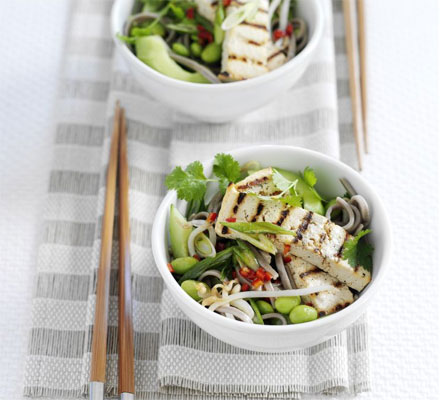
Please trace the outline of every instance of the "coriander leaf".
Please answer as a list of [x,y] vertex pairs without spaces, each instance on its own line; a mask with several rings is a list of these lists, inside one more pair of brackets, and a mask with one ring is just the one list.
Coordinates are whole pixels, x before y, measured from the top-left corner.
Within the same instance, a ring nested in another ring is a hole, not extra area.
[[296,236],[296,232],[284,229],[277,225],[273,224],[269,222],[225,222],[221,221],[220,223],[225,226],[242,233],[251,234],[259,234],[263,233],[276,234],[282,234]]
[[359,265],[363,266],[366,270],[371,270],[372,264],[372,255],[374,248],[368,243],[364,241],[366,240],[361,240],[363,237],[371,232],[371,229],[361,231],[353,238],[349,240],[344,243],[343,254],[343,259],[346,259],[351,266],[355,267]]
[[370,244],[364,241],[361,241],[358,247],[358,253],[357,253],[359,264],[369,271],[371,271],[372,267],[372,255],[374,251],[374,247]]
[[306,167],[304,170],[303,175],[304,179],[309,186],[313,188],[317,181],[317,178],[313,169],[309,167]]
[[286,196],[279,199],[281,202],[287,204],[291,206],[298,207],[302,207],[302,197],[297,195],[288,195],[290,196]]
[[199,162],[201,161],[194,161],[193,163],[189,164],[185,170],[188,174],[193,175],[196,179],[200,179],[205,180],[207,179],[204,174],[203,169],[203,165]]
[[240,164],[229,154],[220,153],[215,156],[213,168],[214,173],[219,179],[220,190],[224,193],[226,189],[230,182],[237,182],[240,178],[241,174],[240,169]]
[[187,201],[196,200],[202,200],[206,190],[206,185],[207,179],[203,172],[203,165],[197,161],[188,165],[185,171],[180,167],[176,167],[166,178],[165,183],[168,188],[176,190],[179,199],[182,199]]

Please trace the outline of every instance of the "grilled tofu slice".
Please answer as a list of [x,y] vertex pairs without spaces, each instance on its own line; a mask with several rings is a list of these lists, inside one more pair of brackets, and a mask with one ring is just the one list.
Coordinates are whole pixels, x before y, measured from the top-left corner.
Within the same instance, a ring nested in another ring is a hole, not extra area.
[[312,305],[318,312],[319,316],[329,315],[344,308],[353,303],[354,299],[353,295],[348,286],[338,280],[322,270],[299,257],[291,256],[292,260],[285,265],[290,271],[294,282],[297,288],[306,288],[328,284],[335,288],[331,291],[325,291],[301,297],[304,303]]
[[207,19],[212,22],[214,22],[217,3],[215,0],[211,1],[212,0],[195,0],[196,5],[198,13]]
[[287,59],[287,58],[284,52],[286,48],[281,48],[277,46],[271,41],[269,41],[268,48],[268,64],[267,64],[270,71],[275,69],[279,67],[285,63]]
[[371,273],[360,265],[353,268],[342,256],[343,246],[346,240],[353,238],[343,228],[331,222],[325,217],[299,207],[293,207],[282,203],[276,200],[261,200],[251,193],[269,194],[270,190],[275,190],[271,179],[272,169],[268,168],[251,175],[241,182],[229,186],[223,199],[216,225],[216,232],[221,236],[231,238],[244,238],[242,234],[225,227],[220,223],[228,218],[236,218],[236,222],[259,222],[264,221],[276,224],[287,230],[295,231],[297,236],[283,235],[268,235],[279,250],[284,252],[287,245],[291,254],[301,258],[327,272],[332,276],[356,290],[361,291],[371,280]]
[[[267,62],[268,56],[268,51],[269,33],[267,29],[268,21],[268,8],[269,4],[268,0],[260,0],[258,12],[252,20],[246,20],[234,27],[226,31],[222,53],[221,71],[219,75],[220,79],[227,81],[234,81],[252,78],[268,72]],[[235,11],[246,3],[237,0],[233,0],[226,10],[227,15]]]

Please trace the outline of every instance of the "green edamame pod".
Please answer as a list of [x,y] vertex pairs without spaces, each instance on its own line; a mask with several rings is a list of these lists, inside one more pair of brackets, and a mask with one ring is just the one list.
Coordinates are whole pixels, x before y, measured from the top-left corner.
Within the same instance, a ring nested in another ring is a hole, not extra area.
[[183,282],[182,282],[181,286],[184,291],[191,297],[195,300],[198,301],[202,298],[198,295],[198,291],[204,288],[207,290],[210,290],[208,285],[202,282],[197,281],[193,280],[187,280]]
[[177,258],[172,261],[171,264],[173,268],[175,273],[182,275],[184,274],[192,268],[198,261],[198,260],[193,257],[180,257],[182,258]]
[[264,320],[263,320],[259,309],[254,299],[248,299],[249,302],[251,306],[255,313],[255,315],[253,321],[254,323],[259,324],[263,324],[264,326]]
[[206,63],[211,64],[218,62],[220,60],[222,51],[222,47],[218,44],[214,42],[212,42],[205,47],[201,54],[201,56],[202,60]]
[[297,306],[301,303],[301,299],[300,296],[292,296],[290,297],[279,297],[275,299],[275,306],[276,310],[282,314],[289,314],[292,310],[293,308]]
[[189,52],[188,48],[184,45],[182,43],[174,42],[172,45],[172,49],[175,53],[180,55],[183,56],[188,57],[190,53]]
[[256,303],[259,310],[262,315],[275,312],[274,311],[274,310],[270,303],[267,302],[263,300],[257,300]]
[[310,306],[304,305],[298,305],[290,312],[289,317],[291,323],[295,324],[307,322],[315,320],[318,318],[318,314],[316,309]]
[[200,57],[201,54],[203,49],[201,45],[198,43],[195,42],[191,44],[190,47],[191,52],[194,57]]

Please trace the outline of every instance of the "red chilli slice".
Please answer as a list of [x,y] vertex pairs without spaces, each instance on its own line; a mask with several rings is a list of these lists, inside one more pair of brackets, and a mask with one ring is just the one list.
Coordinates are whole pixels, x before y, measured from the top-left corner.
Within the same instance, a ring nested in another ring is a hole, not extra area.
[[189,19],[194,19],[194,8],[189,8],[186,12],[186,17]]
[[289,244],[285,244],[284,246],[283,255],[286,256],[290,251],[291,246]]
[[211,222],[210,223],[215,221],[217,217],[217,213],[213,213],[215,212],[211,213],[210,213],[207,218],[207,222]]
[[252,281],[252,286],[255,288],[257,288],[263,285],[264,284],[263,280],[257,278]]
[[247,291],[249,291],[250,287],[247,283],[243,283],[245,284],[242,284],[241,289],[242,292]]
[[273,32],[274,41],[275,40],[277,40],[285,36],[285,34],[282,30],[278,29]]
[[175,272],[173,267],[171,263],[169,263],[167,264],[168,270],[172,273],[174,273]]
[[236,218],[232,217],[228,218],[227,217],[226,222],[236,222]]

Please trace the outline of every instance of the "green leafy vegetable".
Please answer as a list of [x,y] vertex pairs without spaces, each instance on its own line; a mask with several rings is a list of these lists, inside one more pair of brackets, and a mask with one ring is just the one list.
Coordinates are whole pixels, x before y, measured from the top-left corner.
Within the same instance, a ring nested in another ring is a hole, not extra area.
[[232,246],[218,253],[217,253],[215,257],[209,257],[204,259],[200,261],[196,264],[187,272],[179,279],[179,284],[186,280],[194,280],[199,278],[206,270],[211,269],[220,269],[226,265],[229,261],[234,251],[235,246]]
[[287,204],[291,206],[298,207],[302,207],[302,197],[297,195],[288,195],[290,196],[286,196],[279,199],[281,202]]
[[286,230],[277,225],[273,224],[269,222],[223,222],[222,220],[221,224],[227,227],[242,233],[251,234],[262,234],[266,233],[273,234],[282,234],[296,236],[296,233],[293,231]]
[[359,232],[354,238],[349,240],[344,243],[343,255],[343,259],[346,259],[351,266],[355,267],[359,265],[370,271],[372,267],[372,254],[374,250],[373,246],[367,242],[363,239],[365,235],[369,234],[372,230],[368,229]]
[[314,187],[317,181],[317,178],[313,169],[309,167],[306,167],[304,170],[303,174],[305,182],[311,187]]
[[219,182],[220,188],[223,193],[225,192],[227,187],[230,182],[237,182],[240,178],[241,174],[240,169],[240,164],[229,154],[220,153],[215,156],[213,170],[214,174],[219,178]]
[[203,172],[203,166],[198,160],[186,166],[188,167],[184,170],[180,167],[176,167],[166,178],[165,183],[168,189],[175,189],[177,192],[178,198],[189,201],[194,200],[202,200],[205,194],[207,179]]

